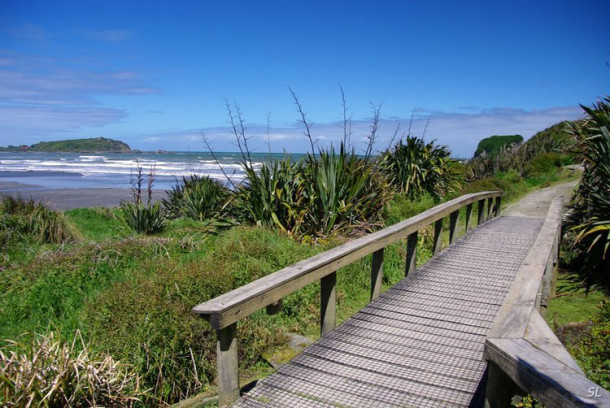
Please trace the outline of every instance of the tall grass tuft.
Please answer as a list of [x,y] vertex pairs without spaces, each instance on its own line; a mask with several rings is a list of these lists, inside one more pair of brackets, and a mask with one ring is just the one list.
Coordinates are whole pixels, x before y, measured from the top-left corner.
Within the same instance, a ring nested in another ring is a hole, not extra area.
[[4,407],[31,407],[35,406],[56,407],[93,407],[97,406],[114,407],[131,407],[137,405],[145,395],[140,388],[138,375],[132,372],[131,368],[107,355],[90,353],[78,331],[71,345],[63,342],[52,332],[42,335],[37,335],[31,343],[22,343],[9,340],[5,346],[0,349],[0,405]]
[[20,197],[15,198],[10,196],[4,196],[0,202],[0,209],[3,213],[14,217],[12,224],[15,230],[31,236],[37,241],[41,243],[55,243],[57,244],[77,240],[82,238],[80,233],[73,223],[65,217],[63,213],[50,209],[41,202],[37,202],[33,200],[26,200]]

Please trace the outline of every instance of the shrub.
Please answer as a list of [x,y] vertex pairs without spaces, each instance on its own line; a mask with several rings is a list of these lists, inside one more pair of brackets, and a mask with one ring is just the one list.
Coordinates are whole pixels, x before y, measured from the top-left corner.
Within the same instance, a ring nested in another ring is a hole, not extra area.
[[563,159],[562,155],[556,152],[546,152],[534,157],[529,163],[527,170],[527,174],[551,173],[563,165]]
[[78,332],[70,345],[59,340],[52,331],[44,335],[37,335],[30,344],[9,341],[0,350],[0,404],[4,407],[36,406],[57,407],[89,407],[94,406],[117,407],[130,407],[139,403],[145,394],[139,387],[139,377],[127,366],[107,355],[89,352]]
[[382,155],[381,167],[391,182],[400,192],[406,194],[410,199],[415,199],[427,193],[434,197],[437,201],[451,191],[456,182],[456,176],[450,167],[450,152],[446,146],[435,146],[433,141],[427,144],[420,138],[408,136],[405,143],[401,140],[392,148]]
[[221,183],[206,176],[202,178],[196,175],[192,175],[188,177],[183,177],[179,183],[166,193],[166,198],[162,200],[165,208],[169,216],[173,218],[184,217],[190,218],[201,221],[214,217],[219,216],[226,203],[228,196],[228,191]]
[[[297,243],[267,228],[235,227],[218,237],[207,257],[179,263],[173,259],[156,259],[146,265],[147,273],[131,279],[118,282],[101,292],[87,303],[83,316],[84,325],[96,347],[131,363],[141,376],[142,384],[152,389],[151,393],[166,402],[172,403],[196,393],[214,381],[216,374],[215,345],[216,335],[208,323],[191,313],[192,307],[311,255],[315,249]],[[274,319],[265,319],[261,322],[253,316],[254,321],[248,320],[239,324],[239,356],[248,358],[247,363],[252,364],[261,353],[263,347],[277,341],[278,333],[290,328],[288,323],[280,324]],[[304,309],[308,304],[294,302],[287,299],[286,303]]]

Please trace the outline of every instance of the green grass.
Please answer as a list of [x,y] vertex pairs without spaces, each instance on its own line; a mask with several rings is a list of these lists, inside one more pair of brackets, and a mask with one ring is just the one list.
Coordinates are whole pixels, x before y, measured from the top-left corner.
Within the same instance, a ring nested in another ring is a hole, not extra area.
[[87,239],[99,242],[110,239],[115,239],[127,236],[130,232],[124,223],[119,218],[118,211],[104,208],[80,208],[66,211],[66,215],[79,229]]
[[569,273],[563,272],[558,275],[556,287],[556,296],[550,300],[545,319],[550,327],[556,329],[569,323],[578,322],[585,322],[593,320],[598,312],[600,302],[605,299],[608,299],[608,295],[600,288],[594,288],[587,294],[585,290],[578,281],[578,277]]

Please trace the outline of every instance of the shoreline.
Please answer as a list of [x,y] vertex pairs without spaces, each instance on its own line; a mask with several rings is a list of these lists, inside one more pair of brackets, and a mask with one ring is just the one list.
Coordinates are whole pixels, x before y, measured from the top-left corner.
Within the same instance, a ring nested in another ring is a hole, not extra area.
[[[42,202],[49,207],[56,210],[66,210],[78,208],[89,208],[98,207],[111,208],[119,206],[122,201],[131,201],[131,190],[127,188],[72,188],[58,189],[42,188],[29,184],[10,182],[0,182],[0,196],[5,196],[20,197],[26,199],[31,199]],[[159,189],[153,190],[153,200],[157,201],[165,196],[165,190]],[[146,194],[143,190],[143,195],[145,198]]]

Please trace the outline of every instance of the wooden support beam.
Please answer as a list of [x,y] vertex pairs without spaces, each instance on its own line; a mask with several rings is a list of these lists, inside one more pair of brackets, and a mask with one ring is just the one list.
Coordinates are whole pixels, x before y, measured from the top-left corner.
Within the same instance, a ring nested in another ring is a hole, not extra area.
[[479,200],[477,204],[477,212],[478,210],[477,219],[477,225],[480,225],[485,221],[484,216],[484,208],[485,200]]
[[381,294],[383,275],[383,268],[384,250],[383,248],[373,253],[372,260],[371,283],[371,294],[370,299],[371,301],[377,298]]
[[321,337],[322,337],[332,331],[336,326],[336,271],[320,279],[321,285]]
[[437,255],[442,249],[442,227],[443,219],[438,219],[440,220],[435,221],[434,228],[433,249],[433,255]]
[[472,219],[473,207],[473,203],[466,205],[465,229],[465,232],[468,232],[472,227]]
[[239,397],[238,363],[237,342],[237,322],[217,331],[217,368],[218,396],[219,406],[228,406]]
[[412,273],[416,271],[417,251],[418,235],[418,231],[414,232],[407,237],[406,260],[405,273],[405,277]]
[[487,199],[487,211],[486,220],[487,220],[491,219],[494,214],[493,209],[494,205],[493,207],[494,200],[493,197],[491,197]]
[[494,216],[498,217],[500,215],[501,209],[501,202],[502,197],[501,196],[497,196],[495,200],[494,215]]
[[449,243],[452,244],[457,240],[459,233],[459,210],[456,211],[450,214],[450,227],[449,231],[450,235],[449,239]]

